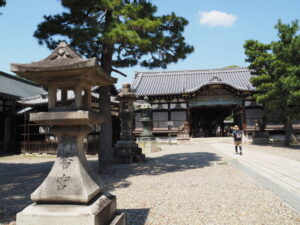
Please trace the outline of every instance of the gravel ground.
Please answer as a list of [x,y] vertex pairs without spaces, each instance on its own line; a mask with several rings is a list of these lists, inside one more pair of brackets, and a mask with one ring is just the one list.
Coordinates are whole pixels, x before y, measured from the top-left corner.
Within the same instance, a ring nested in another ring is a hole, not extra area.
[[[127,165],[117,165],[113,174],[102,176],[102,180],[106,183],[106,190],[117,196],[118,209],[127,213],[128,225],[199,225],[203,224],[208,225],[290,225],[300,225],[300,216],[270,191],[266,189],[251,178],[245,175],[231,166],[228,158],[220,156],[206,145],[205,149],[195,144],[180,146],[162,146],[163,151],[150,154],[146,163]],[[0,223],[4,224],[15,221],[14,215],[30,203],[29,195],[45,177],[53,164],[53,158],[34,158],[30,159],[17,157],[9,159],[0,160]],[[96,169],[96,158],[89,158],[92,167]]]

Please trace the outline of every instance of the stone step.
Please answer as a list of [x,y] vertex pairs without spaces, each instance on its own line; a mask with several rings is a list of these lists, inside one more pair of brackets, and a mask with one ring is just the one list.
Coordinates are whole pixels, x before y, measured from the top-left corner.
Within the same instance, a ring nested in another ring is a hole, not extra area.
[[113,224],[111,221],[115,222],[116,225],[124,225],[126,224],[121,222],[125,220],[124,216],[116,215],[116,200],[115,196],[108,194],[103,194],[97,197],[90,205],[58,204],[37,204],[35,203],[27,207],[21,212],[17,214],[17,225],[73,225],[109,225]]

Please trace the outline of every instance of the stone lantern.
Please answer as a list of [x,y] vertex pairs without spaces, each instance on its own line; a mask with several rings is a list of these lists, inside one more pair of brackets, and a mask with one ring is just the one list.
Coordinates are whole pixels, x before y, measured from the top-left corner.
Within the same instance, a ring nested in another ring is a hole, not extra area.
[[142,148],[142,152],[145,153],[156,152],[160,151],[160,146],[159,148],[151,129],[152,131],[152,107],[147,96],[144,97],[144,102],[140,105],[139,109],[141,110],[141,120],[140,120],[143,126],[143,130],[138,139],[138,145]]
[[268,133],[265,129],[265,123],[258,120],[255,120],[255,124],[254,127],[255,129],[254,134],[252,138],[252,143],[255,144],[267,144],[269,142],[269,138]]
[[[64,42],[61,42],[55,50],[45,59],[41,61],[28,64],[11,64],[11,70],[17,74],[23,77],[48,87],[48,112],[30,113],[30,120],[40,125],[49,127],[49,133],[54,134],[58,140],[58,152],[56,160],[49,174],[39,187],[31,194],[31,198],[34,203],[26,208],[21,212],[17,214],[17,225],[54,225],[58,224],[71,225],[79,225],[83,224],[94,225],[102,225],[115,224],[111,221],[120,221],[120,224],[125,224],[124,214],[116,215],[116,197],[108,194],[102,194],[103,186],[92,170],[89,166],[83,149],[84,139],[91,130],[90,125],[101,124],[105,118],[98,112],[93,111],[91,107],[91,86],[103,86],[110,85],[116,82],[116,79],[108,76],[102,71],[98,64],[97,58],[84,59]],[[72,104],[67,101],[68,93],[74,94],[75,100]],[[60,101],[58,101],[58,96],[60,92]]]
[[152,107],[147,96],[145,97],[144,98],[144,103],[140,105],[141,115],[141,122],[143,126],[143,130],[140,136],[141,138],[139,139],[144,140],[153,140],[155,139],[152,132],[151,133],[152,123]]
[[126,83],[122,85],[122,89],[116,98],[119,102],[119,116],[121,123],[121,128],[120,139],[114,147],[114,158],[117,163],[128,163],[144,161],[145,157],[142,153],[141,155],[141,150],[135,142],[133,138],[133,128],[134,110],[134,106],[133,104],[137,99],[136,95],[132,92],[130,84]]

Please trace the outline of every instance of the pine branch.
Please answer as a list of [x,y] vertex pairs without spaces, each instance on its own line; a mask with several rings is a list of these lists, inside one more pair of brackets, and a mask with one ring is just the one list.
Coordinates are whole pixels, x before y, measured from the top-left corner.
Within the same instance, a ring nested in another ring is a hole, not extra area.
[[111,69],[112,71],[117,73],[125,77],[127,77],[127,75],[116,69],[112,68]]

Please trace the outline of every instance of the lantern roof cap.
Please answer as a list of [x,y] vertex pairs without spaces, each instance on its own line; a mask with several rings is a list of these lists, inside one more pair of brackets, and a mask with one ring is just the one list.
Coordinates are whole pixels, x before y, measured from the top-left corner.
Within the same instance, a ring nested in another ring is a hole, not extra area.
[[94,57],[89,59],[85,59],[65,42],[60,42],[59,44],[48,57],[40,61],[27,64],[23,64],[11,63],[11,71],[23,77],[41,84],[47,86],[51,80],[57,79],[62,80],[72,80],[76,79],[84,81],[89,84],[100,86],[104,86],[109,85],[115,83],[117,79],[109,76],[103,71],[99,65],[98,60]]
[[116,98],[119,101],[133,101],[137,100],[137,96],[136,95],[131,88],[131,85],[128,83],[124,83],[122,86],[122,88],[118,94]]

